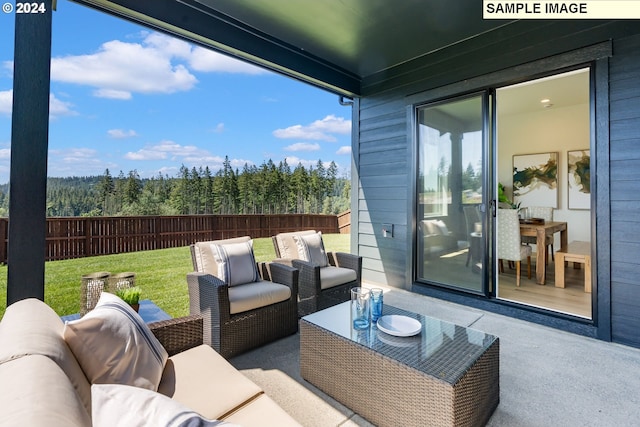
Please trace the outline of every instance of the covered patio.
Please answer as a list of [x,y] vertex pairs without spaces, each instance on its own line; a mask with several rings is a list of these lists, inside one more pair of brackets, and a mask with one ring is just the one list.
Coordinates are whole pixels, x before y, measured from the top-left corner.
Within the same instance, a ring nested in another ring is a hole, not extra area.
[[[388,288],[384,295],[386,303],[492,334],[500,337],[500,403],[486,426],[523,427],[546,426],[601,426],[628,425],[640,416],[640,385],[633,374],[640,362],[640,350],[585,337],[496,314],[396,289]],[[311,427],[340,426],[372,426],[368,422],[301,378],[299,367],[299,333],[234,358],[229,361],[244,374],[258,384],[284,409],[303,425]]]
[[[637,224],[637,218],[629,218],[628,212],[638,210],[637,174],[640,152],[637,137],[640,102],[638,90],[640,27],[634,21],[483,21],[480,1],[465,0],[454,7],[447,0],[407,1],[390,8],[387,0],[346,2],[335,0],[320,3],[284,1],[262,2],[247,1],[165,0],[155,2],[83,0],[79,2],[251,62],[330,91],[353,106],[352,211],[354,216],[351,249],[363,257],[364,281],[371,285],[388,287],[385,303],[496,335],[501,339],[500,403],[488,426],[627,425],[640,416],[640,385],[634,375],[640,362],[640,351],[613,342],[640,347],[637,324],[640,299],[637,282],[640,236],[625,231]],[[422,103],[580,65],[592,64],[595,91],[590,101],[598,115],[592,124],[590,148],[598,159],[593,176],[593,238],[599,242],[594,264],[593,321],[581,322],[492,301],[488,290],[478,307],[479,295],[466,296],[461,305],[416,293],[445,294],[436,284],[415,285],[415,152],[412,107]],[[11,216],[13,220],[9,233],[8,304],[28,297],[44,295],[44,258],[32,248],[44,246],[49,65],[50,55],[51,1],[46,14],[36,17],[16,15],[16,48],[11,179]],[[368,425],[366,421],[301,379],[299,371],[299,334],[231,359],[234,365],[271,395],[285,410],[305,426]],[[388,225],[394,232],[391,240],[386,232]]]

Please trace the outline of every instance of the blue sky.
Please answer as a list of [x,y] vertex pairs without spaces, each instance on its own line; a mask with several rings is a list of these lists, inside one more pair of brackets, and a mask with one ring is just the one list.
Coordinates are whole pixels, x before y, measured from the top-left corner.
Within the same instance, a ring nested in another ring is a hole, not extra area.
[[[326,165],[335,160],[341,175],[350,172],[351,108],[339,105],[337,95],[210,51],[123,20],[67,1],[60,0],[53,16],[48,175],[54,177],[100,175],[108,168],[113,176],[136,169],[141,177],[151,177],[160,173],[175,177],[181,165],[198,168],[208,166],[213,171],[217,171],[226,155],[239,170],[245,163],[259,165],[271,158],[276,163],[285,159],[294,168],[299,162],[307,167],[315,165],[320,158]],[[8,182],[9,176],[14,22],[16,15],[3,13],[0,17],[0,183]]]

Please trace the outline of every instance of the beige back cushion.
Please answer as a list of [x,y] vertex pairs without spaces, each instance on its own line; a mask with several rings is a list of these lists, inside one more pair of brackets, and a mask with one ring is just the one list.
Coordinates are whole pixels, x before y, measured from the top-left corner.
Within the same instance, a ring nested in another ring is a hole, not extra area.
[[28,355],[40,355],[48,357],[63,370],[77,391],[88,412],[91,408],[90,385],[83,371],[62,336],[64,327],[62,320],[51,308],[41,301],[36,299],[25,299],[10,305],[7,309],[0,325],[0,365],[10,360]]
[[217,276],[218,272],[218,266],[211,248],[211,244],[220,244],[235,243],[248,242],[252,239],[248,236],[244,236],[236,238],[212,241],[198,242],[194,244],[194,249],[195,263],[194,268],[196,272],[206,273]]
[[278,249],[279,253],[279,258],[298,259],[299,257],[298,252],[298,248],[293,236],[301,236],[314,234],[317,232],[314,230],[306,230],[304,231],[300,231],[284,233],[280,233],[275,236]]
[[54,360],[42,355],[29,355],[0,363],[0,396],[2,396],[0,423],[0,427],[28,426],[33,427],[91,427],[90,409],[85,408],[74,386],[67,375]]
[[115,295],[103,291],[95,308],[80,319],[66,323],[63,334],[65,339],[89,380],[94,384],[99,383],[126,384],[156,391],[169,355],[142,319],[130,306]]
[[329,264],[327,255],[322,240],[322,234],[319,232],[315,234],[305,235],[294,235],[293,238],[297,246],[298,258],[310,262],[316,266],[325,267]]

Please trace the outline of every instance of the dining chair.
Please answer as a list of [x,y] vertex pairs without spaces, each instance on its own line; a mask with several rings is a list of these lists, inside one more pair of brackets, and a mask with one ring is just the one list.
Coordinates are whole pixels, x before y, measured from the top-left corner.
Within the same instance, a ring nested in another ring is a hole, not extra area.
[[[530,218],[540,218],[544,219],[545,223],[553,221],[553,208],[551,207],[532,206],[526,208],[528,212]],[[551,250],[551,254],[552,260],[555,260],[554,249],[554,235],[550,235],[545,237],[545,261],[548,265],[548,261],[549,247]],[[536,244],[537,238],[534,236],[522,236],[522,243],[528,244]],[[536,249],[540,251],[540,248]]]
[[516,265],[516,286],[520,287],[521,265],[521,261],[526,258],[528,278],[531,279],[531,255],[532,251],[531,246],[522,244],[521,240],[519,219],[517,210],[513,209],[497,209],[497,257],[499,260],[499,270],[502,274],[504,271],[502,260],[514,261]]

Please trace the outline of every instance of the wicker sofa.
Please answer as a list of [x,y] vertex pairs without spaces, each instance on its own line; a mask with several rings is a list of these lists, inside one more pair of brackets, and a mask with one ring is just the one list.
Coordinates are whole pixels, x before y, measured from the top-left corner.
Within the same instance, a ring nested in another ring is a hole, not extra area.
[[[65,427],[101,425],[96,419],[95,401],[92,411],[92,399],[96,394],[78,360],[65,339],[63,322],[50,307],[37,299],[25,299],[9,306],[0,324],[0,393],[3,407],[0,427],[21,425],[30,426]],[[197,315],[149,324],[149,328],[165,348],[169,356],[163,371],[158,391],[142,390],[172,403],[177,402],[209,419],[217,419],[244,426],[295,426],[299,425],[255,384],[234,368],[209,346],[202,344],[202,318]],[[125,410],[131,410],[131,402],[127,400],[121,405]],[[146,422],[146,414],[140,413],[142,423]]]
[[419,230],[422,237],[419,241],[421,253],[426,257],[437,256],[452,251],[457,250],[458,246],[457,240],[452,232],[449,231],[443,220],[423,220],[418,223]]

